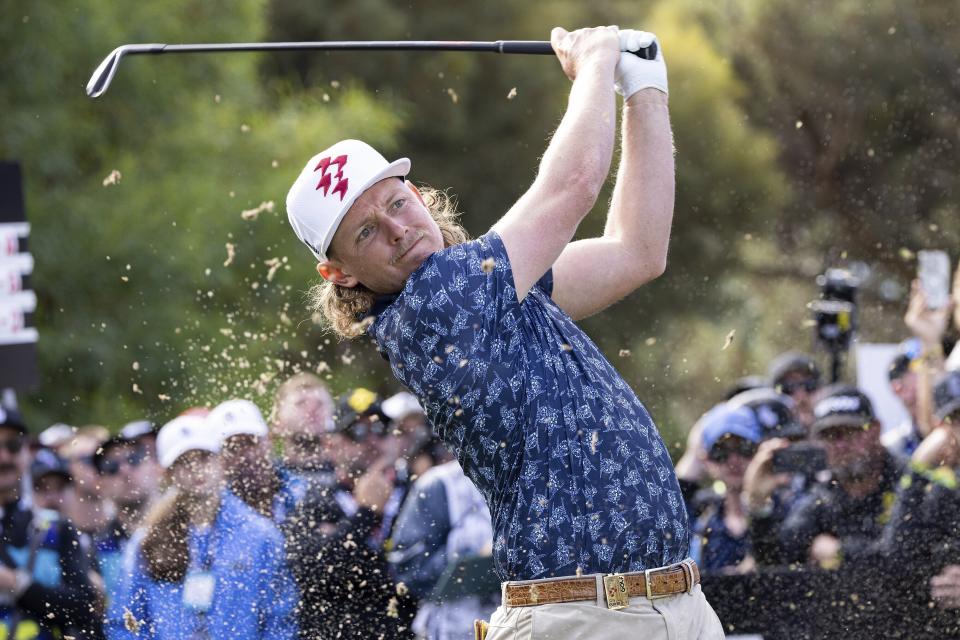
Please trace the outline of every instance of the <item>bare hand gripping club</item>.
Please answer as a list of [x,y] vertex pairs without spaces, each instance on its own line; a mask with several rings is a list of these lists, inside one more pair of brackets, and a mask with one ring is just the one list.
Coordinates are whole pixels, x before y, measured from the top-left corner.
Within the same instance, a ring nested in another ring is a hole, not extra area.
[[[87,96],[97,98],[106,92],[117,71],[122,58],[128,55],[145,54],[198,53],[252,51],[328,50],[427,51],[464,51],[520,54],[555,55],[549,41],[500,40],[491,42],[465,41],[347,41],[187,44],[126,44],[114,49],[95,70],[86,86]],[[648,47],[639,49],[635,54],[647,60],[656,58],[658,46],[654,43]]]

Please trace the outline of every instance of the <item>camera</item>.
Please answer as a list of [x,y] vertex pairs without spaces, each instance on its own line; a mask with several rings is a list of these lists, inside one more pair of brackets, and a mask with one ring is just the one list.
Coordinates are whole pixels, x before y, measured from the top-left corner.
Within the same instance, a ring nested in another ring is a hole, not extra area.
[[820,446],[802,442],[793,444],[787,448],[773,451],[772,470],[776,473],[796,473],[811,477],[828,468],[828,463],[825,450]]
[[817,339],[830,353],[837,354],[848,350],[853,336],[857,328],[857,310],[856,299],[859,282],[850,272],[842,269],[831,268],[817,278],[816,282],[820,288],[820,297],[808,305],[814,315]]

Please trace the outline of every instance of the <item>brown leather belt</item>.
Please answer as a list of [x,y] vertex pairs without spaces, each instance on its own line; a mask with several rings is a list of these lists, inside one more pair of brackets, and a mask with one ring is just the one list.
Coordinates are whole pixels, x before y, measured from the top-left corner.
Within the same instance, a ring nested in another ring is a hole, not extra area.
[[[636,573],[602,575],[604,601],[609,609],[621,609],[629,605],[629,598],[641,596],[653,599],[665,597],[691,591],[700,581],[699,569],[691,558],[680,563]],[[588,576],[505,583],[503,590],[503,602],[506,607],[521,607],[580,601],[599,601],[597,575]]]

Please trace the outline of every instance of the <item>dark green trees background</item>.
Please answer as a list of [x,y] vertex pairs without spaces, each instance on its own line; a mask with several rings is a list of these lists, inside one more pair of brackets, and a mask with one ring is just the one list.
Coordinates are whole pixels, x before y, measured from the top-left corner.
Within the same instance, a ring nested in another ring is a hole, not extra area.
[[[188,407],[245,395],[267,409],[277,381],[299,369],[321,372],[336,393],[358,383],[389,389],[388,371],[369,344],[340,344],[311,319],[303,294],[316,277],[310,257],[287,229],[283,198],[306,158],[339,138],[362,137],[392,156],[411,156],[414,181],[448,189],[458,196],[464,224],[474,236],[484,232],[531,183],[539,157],[564,110],[568,82],[551,57],[450,53],[248,54],[126,59],[108,95],[91,102],[82,90],[90,73],[108,51],[121,43],[373,39],[548,39],[551,26],[612,24],[649,29],[659,34],[669,67],[679,193],[667,275],[584,325],[648,404],[670,442],[680,442],[689,426],[738,376],[763,372],[770,357],[787,348],[814,348],[806,303],[816,295],[815,276],[829,266],[851,266],[867,278],[863,284],[862,340],[897,341],[916,249],[946,248],[956,260],[960,223],[956,200],[960,145],[960,34],[954,2],[727,0],[455,3],[421,0],[399,5],[382,0],[344,2],[179,0],[156,3],[72,1],[41,3],[0,0],[5,18],[0,24],[0,157],[23,163],[38,297],[42,386],[19,399],[35,431],[55,422],[118,424],[144,416],[162,422]],[[608,195],[604,195],[580,233],[599,233]]]

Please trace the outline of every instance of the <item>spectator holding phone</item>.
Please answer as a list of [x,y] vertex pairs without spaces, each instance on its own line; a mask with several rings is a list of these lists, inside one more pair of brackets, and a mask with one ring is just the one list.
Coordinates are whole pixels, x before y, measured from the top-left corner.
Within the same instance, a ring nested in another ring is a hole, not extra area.
[[[960,633],[960,515],[960,490],[957,478],[960,471],[960,370],[942,374],[935,386],[935,427],[912,456],[909,471],[901,480],[893,515],[884,532],[877,551],[885,562],[898,568],[897,589],[904,596],[893,605],[904,609],[896,614],[914,619],[917,631],[913,637],[948,637],[948,629]],[[922,630],[931,632],[925,636]]]
[[781,544],[788,562],[812,561],[825,568],[835,568],[842,562],[865,554],[879,537],[892,511],[897,481],[902,470],[880,443],[880,425],[869,399],[854,387],[837,385],[823,390],[814,407],[815,420],[811,428],[812,437],[825,448],[829,467],[829,477],[818,481],[793,504],[780,531]]
[[760,441],[755,454],[745,470],[743,484],[743,498],[748,512],[749,532],[754,560],[761,566],[777,565],[784,563],[779,534],[781,526],[794,502],[805,493],[815,473],[826,464],[818,466],[817,461],[805,454],[810,448],[804,449],[807,431],[797,420],[795,414],[796,406],[790,397],[769,388],[756,388],[734,396],[728,403],[733,407],[744,407],[753,412],[760,430]]

